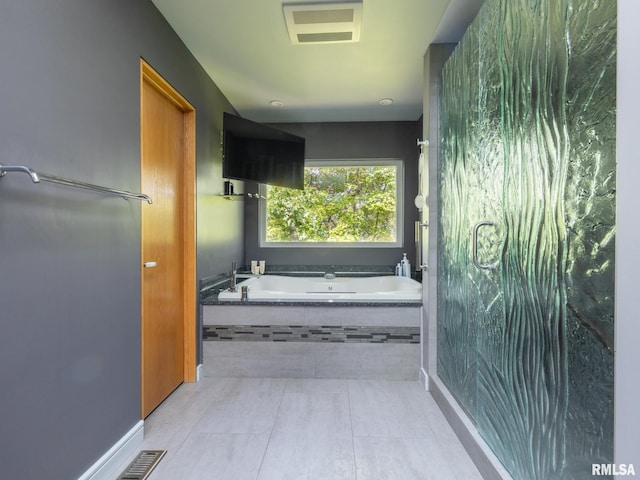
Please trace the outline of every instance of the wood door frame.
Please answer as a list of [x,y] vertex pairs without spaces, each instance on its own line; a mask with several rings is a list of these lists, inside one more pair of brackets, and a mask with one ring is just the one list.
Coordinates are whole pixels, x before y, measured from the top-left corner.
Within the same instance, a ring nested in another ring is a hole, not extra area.
[[[142,94],[145,80],[170,100],[184,113],[184,133],[183,172],[182,224],[183,264],[182,281],[183,285],[181,307],[183,325],[184,351],[183,364],[184,382],[197,382],[196,347],[197,301],[196,282],[196,228],[195,221],[196,199],[196,147],[195,108],[154,69],[141,57],[140,62],[140,135],[141,152],[140,167],[142,168],[142,152],[144,124],[143,119],[143,103]],[[141,302],[141,323],[143,316],[143,302]],[[141,296],[142,294],[143,282],[141,274]],[[141,252],[143,239],[141,234]]]

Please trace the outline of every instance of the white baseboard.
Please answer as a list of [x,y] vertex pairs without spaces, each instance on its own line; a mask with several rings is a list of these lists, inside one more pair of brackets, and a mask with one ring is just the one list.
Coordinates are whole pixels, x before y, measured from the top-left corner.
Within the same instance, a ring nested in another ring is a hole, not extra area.
[[424,369],[425,368],[421,368],[419,373],[419,377],[422,382],[423,382],[425,390],[429,392],[429,377],[427,373]]
[[203,377],[203,364],[198,364],[196,370],[196,382],[200,382]]
[[141,420],[131,429],[82,475],[77,480],[112,480],[119,473],[119,469],[123,470],[128,466],[123,464],[130,458],[133,458],[135,454],[139,449],[144,439],[144,421]]

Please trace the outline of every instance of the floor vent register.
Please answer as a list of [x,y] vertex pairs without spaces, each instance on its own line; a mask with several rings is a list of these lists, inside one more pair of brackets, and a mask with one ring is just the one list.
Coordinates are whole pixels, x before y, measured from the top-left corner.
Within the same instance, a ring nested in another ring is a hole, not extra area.
[[117,479],[118,480],[143,480],[147,479],[149,475],[166,453],[166,450],[143,450],[138,455],[129,465]]

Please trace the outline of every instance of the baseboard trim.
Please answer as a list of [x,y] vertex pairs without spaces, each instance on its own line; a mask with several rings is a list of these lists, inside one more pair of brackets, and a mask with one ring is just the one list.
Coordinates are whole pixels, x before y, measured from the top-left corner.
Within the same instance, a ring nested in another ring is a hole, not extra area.
[[513,479],[479,434],[476,427],[443,383],[436,375],[429,378],[430,392],[470,457],[485,480],[510,480]]
[[425,391],[429,391],[429,376],[427,373],[424,368],[420,368],[419,375],[419,377],[423,384],[425,389]]
[[142,444],[144,436],[144,421],[140,420],[134,426],[82,475],[77,480],[112,480],[119,473],[119,469],[123,469],[126,467],[125,463],[128,459],[133,457]]

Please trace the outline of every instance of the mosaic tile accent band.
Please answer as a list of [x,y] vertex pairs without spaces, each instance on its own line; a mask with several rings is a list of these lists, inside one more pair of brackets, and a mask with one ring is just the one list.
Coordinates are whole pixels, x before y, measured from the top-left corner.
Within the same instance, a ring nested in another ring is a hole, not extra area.
[[345,343],[383,343],[420,344],[420,327],[358,326],[336,326],[266,325],[245,326],[231,325],[204,325],[203,330],[203,341],[234,341],[273,342],[322,342]]

